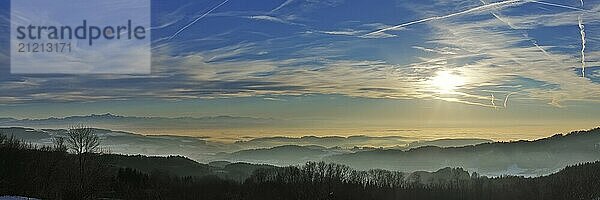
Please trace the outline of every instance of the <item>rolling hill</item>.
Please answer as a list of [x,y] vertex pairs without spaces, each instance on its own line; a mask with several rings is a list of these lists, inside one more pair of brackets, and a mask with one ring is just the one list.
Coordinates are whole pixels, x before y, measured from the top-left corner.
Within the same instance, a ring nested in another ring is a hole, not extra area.
[[460,147],[450,147],[446,148],[429,146],[406,150],[385,149],[334,155],[325,158],[326,161],[345,164],[358,169],[369,169],[376,168],[409,172],[421,170],[434,171],[446,167],[460,167],[483,174],[491,176],[497,176],[507,174],[530,176],[547,175],[567,166],[580,163],[600,160],[600,127],[586,131],[578,131],[563,135],[558,134],[551,137],[532,141],[499,142]]

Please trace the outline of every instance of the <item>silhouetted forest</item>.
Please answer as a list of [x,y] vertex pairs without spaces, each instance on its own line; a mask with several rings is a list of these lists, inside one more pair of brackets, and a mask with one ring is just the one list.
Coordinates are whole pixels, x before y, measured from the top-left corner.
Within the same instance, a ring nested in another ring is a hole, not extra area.
[[[41,147],[28,144],[8,136],[0,135],[0,195],[15,195],[47,199],[238,199],[258,199],[262,200],[275,199],[355,199],[359,200],[412,199],[481,199],[578,199],[593,200],[600,199],[600,162],[588,163],[572,166],[552,175],[535,178],[514,177],[510,176],[494,178],[483,177],[459,168],[445,168],[435,172],[421,172],[407,173],[383,170],[358,171],[346,166],[332,163],[310,162],[302,166],[278,167],[262,165],[220,163],[213,165],[200,164],[182,157],[154,157],[105,154],[83,150],[79,153],[68,151],[69,147],[58,141],[51,147]],[[94,147],[93,142],[87,147]]]

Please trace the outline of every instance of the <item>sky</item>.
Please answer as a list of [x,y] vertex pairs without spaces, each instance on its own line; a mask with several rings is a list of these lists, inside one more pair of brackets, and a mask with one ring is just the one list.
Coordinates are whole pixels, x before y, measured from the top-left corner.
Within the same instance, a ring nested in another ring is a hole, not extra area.
[[326,0],[263,0],[259,1],[225,0],[196,1],[186,0],[152,1],[152,73],[148,75],[24,75],[9,74],[9,1],[1,0],[0,8],[0,117],[39,118],[108,113],[129,116],[162,116],[166,117],[231,115],[317,122],[294,127],[287,132],[276,129],[261,130],[261,134],[383,134],[380,130],[420,128],[424,136],[445,133],[443,137],[466,137],[473,136],[498,139],[536,138],[562,131],[591,128],[600,125],[600,95],[600,1],[558,0],[537,1],[531,0],[400,0],[392,1]]

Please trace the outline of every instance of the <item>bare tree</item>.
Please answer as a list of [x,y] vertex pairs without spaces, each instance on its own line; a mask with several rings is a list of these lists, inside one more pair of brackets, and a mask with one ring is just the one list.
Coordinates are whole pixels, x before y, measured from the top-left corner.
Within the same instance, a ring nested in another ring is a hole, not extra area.
[[89,192],[86,186],[88,185],[86,177],[89,175],[86,172],[86,163],[89,156],[97,151],[99,147],[100,143],[99,137],[95,133],[95,129],[81,125],[72,127],[67,131],[66,146],[68,150],[77,155],[78,163],[79,165],[80,189],[84,199],[88,199]]
[[6,140],[7,142],[8,137],[6,135],[5,136],[3,132],[0,132],[0,146],[2,146],[5,142]]

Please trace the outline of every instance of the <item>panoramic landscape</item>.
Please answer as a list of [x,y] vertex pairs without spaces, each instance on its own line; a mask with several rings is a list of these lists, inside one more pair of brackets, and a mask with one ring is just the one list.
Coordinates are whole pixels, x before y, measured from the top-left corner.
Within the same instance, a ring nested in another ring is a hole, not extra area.
[[252,1],[230,0],[104,0],[5,0],[0,2],[0,200],[43,199],[135,199],[282,200],[434,200],[442,199],[503,200],[528,199],[600,200],[600,21],[600,0],[429,0],[383,1],[335,0],[270,0]]

